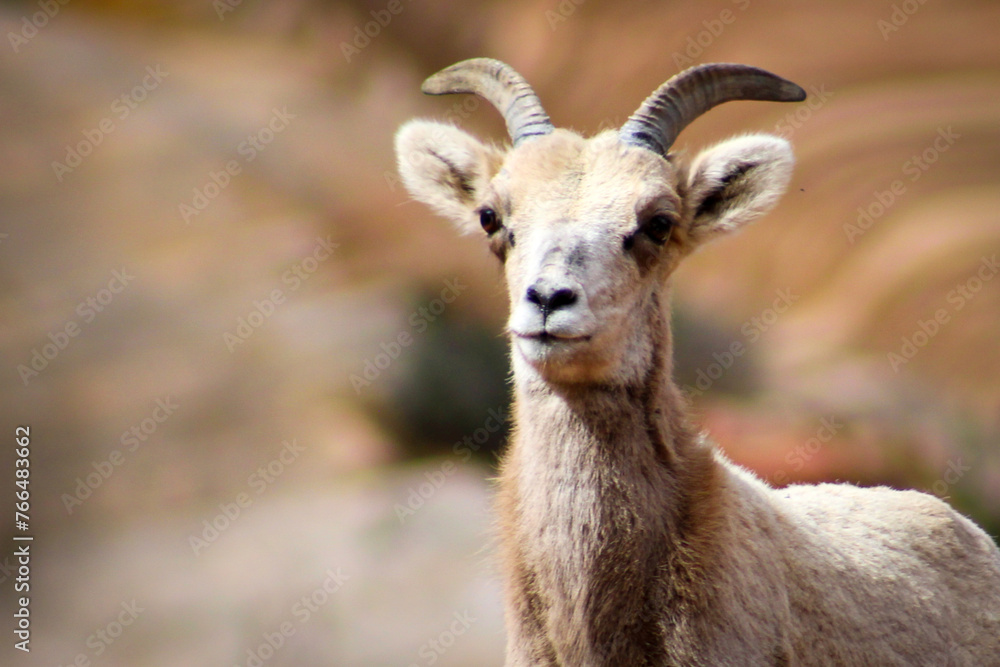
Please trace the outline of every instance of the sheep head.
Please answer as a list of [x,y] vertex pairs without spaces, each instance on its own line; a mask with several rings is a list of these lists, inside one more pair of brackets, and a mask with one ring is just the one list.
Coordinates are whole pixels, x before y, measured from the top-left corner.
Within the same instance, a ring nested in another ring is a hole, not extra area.
[[664,285],[681,258],[711,237],[734,230],[771,209],[786,189],[794,157],[786,140],[763,134],[736,137],[703,151],[689,162],[668,151],[681,130],[701,114],[722,102],[744,99],[800,102],[806,95],[799,86],[765,71],[741,65],[719,64],[696,66],[670,79],[652,94],[618,131],[609,130],[588,139],[568,130],[554,128],[530,86],[512,68],[498,61],[483,58],[460,62],[428,78],[422,89],[428,94],[473,93],[482,96],[504,114],[513,145],[506,149],[487,144],[451,125],[418,119],[405,124],[396,135],[396,148],[401,176],[409,192],[466,231],[480,233],[503,264],[512,309],[507,329],[512,340],[515,372],[535,373],[548,383],[632,383],[652,362],[652,340],[668,316]]

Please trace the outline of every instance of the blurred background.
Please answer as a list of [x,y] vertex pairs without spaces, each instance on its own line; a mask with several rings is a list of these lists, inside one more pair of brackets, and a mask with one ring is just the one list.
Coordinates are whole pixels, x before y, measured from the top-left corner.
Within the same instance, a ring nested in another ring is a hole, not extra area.
[[[506,141],[500,115],[472,97],[427,98],[418,92],[422,78],[455,61],[484,54],[509,62],[529,79],[555,123],[589,134],[619,125],[658,84],[691,64],[730,60],[764,67],[800,83],[811,95],[801,106],[742,102],[717,108],[687,130],[677,144],[689,154],[737,132],[770,131],[792,140],[799,161],[792,184],[777,210],[736,237],[720,241],[690,258],[676,276],[677,379],[691,394],[696,418],[731,457],[775,484],[834,480],[917,488],[945,498],[996,536],[1000,530],[1000,55],[1000,6],[990,1],[805,3],[753,0],[672,3],[524,0],[515,2],[250,0],[110,2],[44,0],[0,3],[0,310],[0,398],[3,408],[2,498],[14,502],[14,427],[31,427],[32,652],[21,654],[7,629],[0,663],[42,665],[501,665],[504,640],[491,518],[492,477],[507,427],[506,299],[497,265],[478,238],[462,238],[405,193],[396,176],[391,137],[400,123],[414,116],[447,118],[479,134]],[[13,512],[4,511],[0,571],[5,613],[14,609]]]

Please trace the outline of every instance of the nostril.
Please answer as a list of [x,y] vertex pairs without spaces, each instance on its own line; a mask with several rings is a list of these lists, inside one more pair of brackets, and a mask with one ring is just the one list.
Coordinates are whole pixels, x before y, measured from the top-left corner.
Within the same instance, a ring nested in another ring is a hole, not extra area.
[[550,298],[548,308],[550,312],[564,307],[570,306],[576,302],[577,296],[573,290],[568,288],[563,288],[555,291]]

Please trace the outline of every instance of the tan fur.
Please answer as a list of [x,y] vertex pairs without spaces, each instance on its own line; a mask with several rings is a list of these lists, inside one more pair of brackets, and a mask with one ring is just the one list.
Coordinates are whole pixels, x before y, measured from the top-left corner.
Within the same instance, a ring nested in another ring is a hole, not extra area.
[[[910,491],[830,485],[773,489],[728,461],[688,424],[685,403],[671,378],[668,278],[685,255],[712,236],[734,230],[772,207],[787,186],[793,157],[786,141],[761,134],[737,138],[703,152],[688,165],[621,142],[612,131],[588,140],[562,129],[524,142],[504,154],[451,126],[413,120],[396,136],[400,170],[409,192],[469,231],[479,229],[482,208],[495,209],[504,226],[488,242],[503,261],[510,298],[516,429],[502,469],[498,503],[508,630],[507,666],[757,665],[1000,665],[1000,550],[980,529],[933,497]],[[675,218],[667,243],[659,247],[645,231],[656,212]],[[544,312],[529,292],[560,288],[574,298]]]

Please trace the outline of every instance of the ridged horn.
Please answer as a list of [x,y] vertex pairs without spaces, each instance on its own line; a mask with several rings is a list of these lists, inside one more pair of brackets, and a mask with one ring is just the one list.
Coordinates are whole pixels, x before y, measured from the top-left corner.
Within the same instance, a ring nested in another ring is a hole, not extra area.
[[643,147],[665,156],[681,131],[694,120],[715,106],[729,101],[742,100],[797,102],[806,99],[805,91],[794,83],[762,69],[744,65],[724,63],[714,63],[695,66],[675,75],[650,95],[620,129],[619,136],[623,142]]
[[554,128],[535,93],[523,77],[507,64],[490,58],[476,58],[459,62],[444,69],[426,79],[421,88],[424,93],[434,95],[461,93],[473,93],[490,102],[503,116],[514,145],[530,137],[550,134]]

